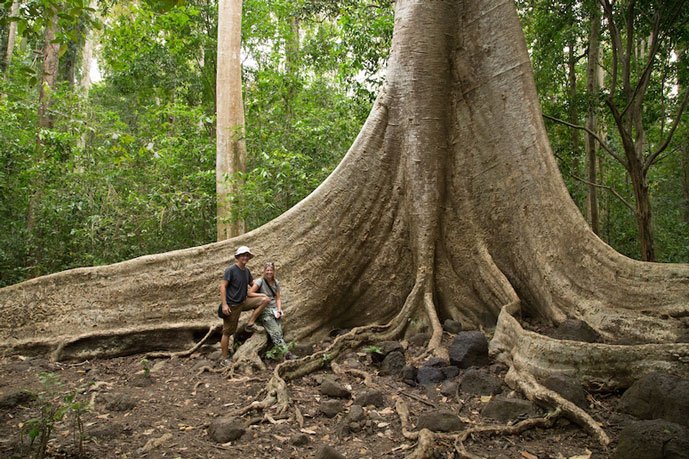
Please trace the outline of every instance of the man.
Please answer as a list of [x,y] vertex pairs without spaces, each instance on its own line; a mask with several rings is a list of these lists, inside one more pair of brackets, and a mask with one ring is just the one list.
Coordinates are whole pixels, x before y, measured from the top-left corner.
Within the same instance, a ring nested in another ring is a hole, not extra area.
[[240,315],[242,311],[253,310],[245,328],[252,332],[256,330],[255,323],[263,310],[270,302],[270,298],[263,294],[249,291],[249,287],[253,285],[253,278],[247,266],[248,261],[254,257],[249,248],[241,245],[235,252],[235,262],[224,271],[223,279],[220,285],[221,305],[223,316],[223,332],[221,340],[222,362],[225,364],[229,362],[229,338],[235,333]]

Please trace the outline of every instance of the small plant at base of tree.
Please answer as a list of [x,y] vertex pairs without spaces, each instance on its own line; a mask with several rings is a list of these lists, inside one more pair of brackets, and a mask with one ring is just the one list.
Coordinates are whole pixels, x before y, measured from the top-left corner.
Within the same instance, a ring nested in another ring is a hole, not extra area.
[[39,379],[43,387],[37,398],[39,405],[40,415],[27,421],[22,427],[20,433],[20,444],[24,447],[24,438],[29,440],[28,448],[32,456],[36,458],[42,458],[46,457],[48,443],[57,423],[62,421],[68,416],[72,422],[74,443],[78,450],[78,455],[83,457],[83,444],[84,436],[82,414],[88,410],[88,405],[77,400],[77,390],[72,391],[61,397],[60,390],[63,384],[55,373],[44,372],[39,375]]
[[295,342],[291,342],[286,344],[284,343],[273,346],[273,348],[266,352],[265,356],[269,359],[275,361],[279,361],[284,360],[285,356],[295,347]]

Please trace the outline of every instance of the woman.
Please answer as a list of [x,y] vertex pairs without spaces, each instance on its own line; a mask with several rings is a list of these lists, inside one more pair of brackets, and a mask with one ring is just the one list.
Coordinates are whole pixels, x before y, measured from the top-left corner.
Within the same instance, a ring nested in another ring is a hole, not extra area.
[[285,355],[285,359],[291,359],[295,357],[291,352],[287,351],[287,344],[284,339],[281,324],[281,320],[284,315],[280,290],[280,283],[275,277],[275,266],[273,262],[269,262],[264,265],[262,276],[255,280],[249,291],[253,293],[259,292],[265,294],[270,299],[270,303],[263,310],[258,320],[262,323],[275,346],[280,346],[286,351]]

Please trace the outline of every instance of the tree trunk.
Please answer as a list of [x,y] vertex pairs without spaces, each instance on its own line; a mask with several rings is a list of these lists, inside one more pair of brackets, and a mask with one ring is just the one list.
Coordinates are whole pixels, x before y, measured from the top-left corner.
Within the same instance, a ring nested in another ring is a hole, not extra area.
[[[150,339],[156,334],[195,330],[215,322],[219,280],[237,245],[249,245],[258,255],[250,267],[255,269],[268,259],[276,261],[283,287],[288,296],[287,338],[313,342],[334,329],[374,324],[379,337],[388,338],[427,330],[437,336],[439,319],[454,318],[467,328],[496,327],[490,350],[501,360],[539,376],[555,373],[596,379],[622,385],[654,368],[689,375],[689,344],[675,342],[685,334],[689,292],[689,265],[665,265],[633,261],[617,253],[595,236],[570,198],[559,172],[546,136],[527,51],[513,2],[397,1],[395,29],[386,82],[361,132],[340,165],[320,187],[289,211],[260,228],[232,240],[101,267],[77,269],[32,280],[0,290],[4,316],[0,331],[6,351],[31,353],[52,351],[54,358],[112,355],[186,343]],[[557,324],[569,317],[585,320],[610,342],[644,342],[643,346],[563,342],[522,329],[514,317],[521,313]]]
[[[683,213],[685,225],[689,228],[689,145],[685,141],[680,149],[680,159],[682,167],[682,181],[683,209]],[[689,260],[689,248],[686,254],[687,260]]]
[[49,109],[52,93],[55,88],[59,63],[59,59],[58,55],[60,47],[59,43],[55,42],[58,24],[58,11],[56,10],[51,12],[50,20],[46,25],[44,33],[43,61],[42,68],[42,76],[39,97],[38,122],[40,128],[51,128],[53,122],[52,117],[49,113]]
[[[87,30],[85,36],[81,56],[81,67],[79,83],[79,87],[83,95],[88,95],[90,89],[92,84],[91,72],[91,68],[94,58],[94,51],[96,42],[93,27],[92,29]],[[90,0],[89,8],[93,10],[97,10],[98,4],[98,0]]]
[[[7,37],[5,51],[3,58],[3,62],[5,71],[9,69],[13,54],[16,41],[17,28],[17,24],[15,21],[11,21],[8,25]],[[18,15],[20,3],[19,0],[13,0],[10,11],[10,16],[14,17]]]
[[245,171],[246,154],[244,116],[241,76],[241,28],[242,0],[220,0],[218,6],[218,39],[216,93],[217,108],[216,161],[217,227],[217,241],[224,240],[244,233],[244,222],[232,217],[230,198],[238,188],[236,173]]
[[588,187],[587,200],[587,212],[588,220],[592,230],[596,234],[600,235],[599,217],[598,188],[594,185],[598,182],[597,169],[597,142],[593,133],[598,131],[597,113],[600,72],[599,62],[601,18],[600,6],[596,3],[592,12],[589,39],[589,47],[587,69],[587,90],[588,96],[586,126],[588,130],[585,139]]

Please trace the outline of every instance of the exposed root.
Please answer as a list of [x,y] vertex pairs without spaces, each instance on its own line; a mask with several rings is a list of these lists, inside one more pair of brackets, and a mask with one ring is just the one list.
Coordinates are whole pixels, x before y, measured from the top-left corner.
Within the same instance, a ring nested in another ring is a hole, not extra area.
[[409,318],[418,305],[421,296],[423,283],[418,280],[407,298],[399,313],[387,324],[356,327],[344,334],[337,336],[331,345],[326,349],[296,360],[285,361],[277,365],[266,387],[267,393],[266,397],[260,402],[256,401],[239,411],[240,415],[253,410],[264,410],[276,404],[277,413],[284,413],[289,409],[290,399],[286,381],[293,380],[311,373],[331,364],[344,351],[357,348],[364,344],[392,339],[401,335],[407,326]]
[[411,454],[407,455],[405,459],[427,459],[433,457],[434,446],[435,442],[435,434],[429,430],[425,428],[418,432],[418,439],[417,446]]
[[600,426],[588,413],[571,402],[565,399],[557,393],[539,384],[533,376],[526,372],[519,372],[513,365],[506,375],[505,380],[507,384],[514,388],[517,387],[526,395],[529,400],[542,402],[560,409],[569,418],[581,426],[588,432],[597,439],[602,446],[606,446],[610,443],[610,439]]
[[364,385],[368,387],[376,387],[376,385],[372,379],[372,374],[363,370],[354,369],[350,368],[344,368],[336,363],[332,361],[331,366],[333,371],[336,375],[343,376],[349,374],[363,379]]
[[198,350],[212,335],[218,332],[222,329],[222,323],[218,324],[214,324],[210,325],[208,331],[205,336],[192,347],[186,350],[177,352],[151,352],[146,354],[144,358],[164,358],[183,357],[187,357]]
[[265,333],[261,332],[257,332],[252,334],[250,338],[241,345],[234,354],[232,365],[227,369],[226,373],[228,377],[232,377],[236,374],[253,374],[254,371],[262,371],[267,368],[258,353],[266,347],[268,343],[268,339]]
[[432,330],[432,334],[428,344],[426,352],[416,360],[422,360],[429,355],[433,355],[448,360],[449,358],[448,352],[446,348],[442,346],[442,336],[443,330],[437,312],[436,307],[433,301],[433,294],[430,292],[426,292],[424,296],[424,304],[425,310],[431,324]]

